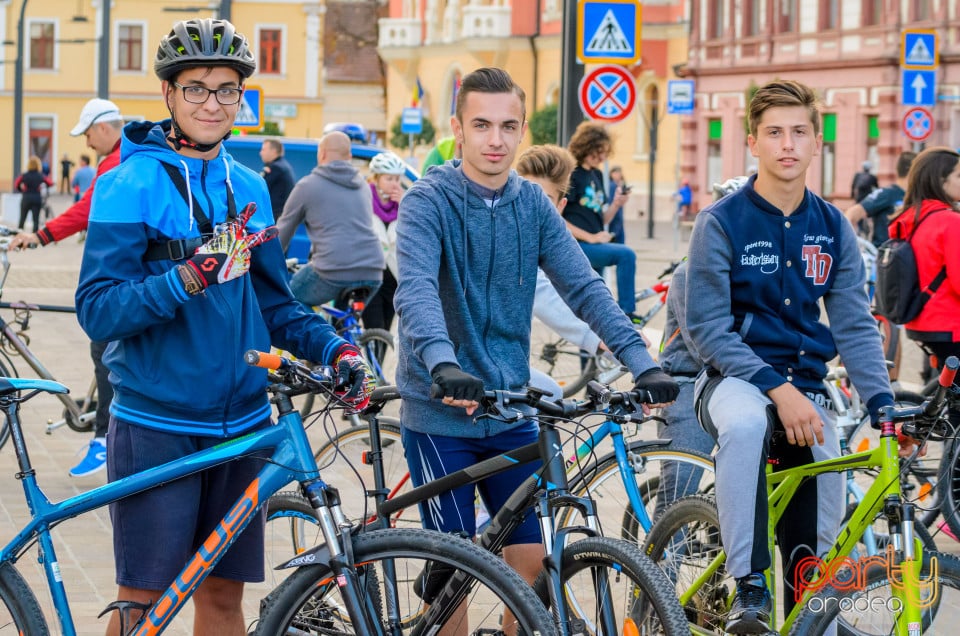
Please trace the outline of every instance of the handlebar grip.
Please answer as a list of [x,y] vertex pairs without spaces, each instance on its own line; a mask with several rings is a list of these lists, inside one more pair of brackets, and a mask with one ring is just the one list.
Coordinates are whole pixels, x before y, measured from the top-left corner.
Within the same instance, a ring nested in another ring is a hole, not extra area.
[[269,353],[261,352],[254,350],[248,350],[244,355],[245,361],[248,365],[263,368],[270,370],[277,370],[284,366],[285,359],[278,355]]
[[945,362],[939,378],[939,384],[933,397],[928,401],[924,410],[923,415],[927,417],[932,417],[937,415],[943,407],[949,387],[953,385],[954,379],[960,366],[960,360],[955,356],[949,356]]
[[939,380],[940,385],[943,386],[948,387],[954,383],[955,377],[960,366],[960,360],[955,356],[949,356],[945,362],[944,368],[941,372]]

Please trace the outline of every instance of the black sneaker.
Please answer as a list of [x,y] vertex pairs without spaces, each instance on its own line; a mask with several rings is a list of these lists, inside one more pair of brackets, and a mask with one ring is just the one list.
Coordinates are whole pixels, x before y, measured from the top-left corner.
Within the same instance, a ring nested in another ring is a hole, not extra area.
[[635,326],[640,327],[644,326],[646,321],[643,317],[631,312],[624,312],[628,318]]
[[725,631],[730,634],[764,634],[770,631],[770,617],[772,609],[771,597],[762,574],[758,573],[753,573],[737,580],[737,589],[734,601],[727,618]]

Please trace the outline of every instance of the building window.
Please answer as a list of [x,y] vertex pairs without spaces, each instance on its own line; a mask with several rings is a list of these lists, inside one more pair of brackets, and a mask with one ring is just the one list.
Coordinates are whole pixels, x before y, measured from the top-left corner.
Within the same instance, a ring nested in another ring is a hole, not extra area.
[[839,0],[819,0],[819,26],[820,30],[836,30],[840,28],[840,13]]
[[122,24],[118,25],[117,38],[117,69],[123,71],[143,71],[143,25]]
[[717,39],[723,37],[725,28],[724,19],[724,0],[716,0],[708,5],[708,28],[707,39]]
[[910,3],[911,7],[911,21],[923,21],[931,19],[931,9],[929,0],[914,0]]
[[884,0],[863,0],[862,19],[863,26],[870,26],[882,24],[883,8]]
[[53,22],[31,22],[29,35],[30,43],[29,69],[54,69],[54,63],[55,26]]
[[259,54],[258,69],[258,73],[263,74],[279,74],[282,72],[281,63],[282,41],[282,30],[278,28],[263,28],[258,30],[258,48]]
[[837,113],[825,113],[822,117],[822,125],[823,145],[821,153],[821,172],[822,178],[821,191],[826,197],[836,192],[836,159],[835,146],[837,134]]
[[743,35],[748,37],[758,35],[760,31],[760,9],[758,0],[743,0],[742,5],[743,10],[742,19],[742,29]]
[[[707,131],[708,135],[706,177],[706,184],[720,183],[724,182],[723,173],[722,143],[723,129],[722,120],[718,119],[709,119],[707,125]],[[708,184],[708,188],[713,186]]]
[[777,18],[777,33],[786,33],[795,32],[797,25],[797,14],[799,9],[797,0],[777,0],[778,7]]

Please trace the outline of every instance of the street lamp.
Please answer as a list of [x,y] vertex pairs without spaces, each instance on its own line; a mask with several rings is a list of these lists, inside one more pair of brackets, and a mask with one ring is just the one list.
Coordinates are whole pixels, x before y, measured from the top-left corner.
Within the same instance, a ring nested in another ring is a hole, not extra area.
[[14,95],[14,117],[13,178],[15,182],[20,173],[22,149],[22,130],[21,123],[22,117],[23,85],[23,55],[24,21],[25,10],[28,0],[22,0],[17,27],[17,46],[15,62]]
[[230,20],[232,11],[232,0],[221,0],[218,2],[212,2],[206,5],[194,6],[177,6],[163,7],[162,11],[166,12],[181,13],[196,13],[204,11],[214,11],[219,19]]

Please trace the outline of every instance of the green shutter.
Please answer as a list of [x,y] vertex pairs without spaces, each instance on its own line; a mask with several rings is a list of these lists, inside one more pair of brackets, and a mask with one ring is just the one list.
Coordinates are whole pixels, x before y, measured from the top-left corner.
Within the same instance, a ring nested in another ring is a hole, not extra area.
[[880,135],[878,123],[878,116],[873,115],[868,117],[868,139],[873,140],[879,139]]
[[836,132],[837,118],[835,113],[825,113],[823,116],[823,143],[832,143],[836,141]]
[[709,121],[709,140],[718,140],[722,138],[722,120],[718,119],[713,119]]

